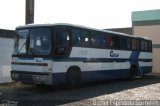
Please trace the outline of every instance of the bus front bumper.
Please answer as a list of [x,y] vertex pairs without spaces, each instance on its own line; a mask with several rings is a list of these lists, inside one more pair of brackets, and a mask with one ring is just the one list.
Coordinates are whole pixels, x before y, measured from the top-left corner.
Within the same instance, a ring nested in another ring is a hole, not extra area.
[[21,83],[36,84],[40,84],[51,85],[52,83],[52,74],[50,73],[45,73],[35,72],[31,72],[17,71],[11,71],[11,76],[12,80],[19,81],[23,82]]

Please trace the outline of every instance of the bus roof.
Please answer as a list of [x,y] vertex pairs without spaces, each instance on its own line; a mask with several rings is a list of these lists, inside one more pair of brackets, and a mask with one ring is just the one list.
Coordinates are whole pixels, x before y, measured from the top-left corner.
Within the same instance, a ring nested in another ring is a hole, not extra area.
[[61,25],[59,26],[68,26],[82,28],[90,30],[93,30],[103,32],[115,34],[129,37],[135,38],[139,38],[149,40],[151,40],[147,37],[141,37],[134,35],[127,34],[119,32],[112,31],[108,30],[100,29],[92,28],[80,25],[77,25],[65,23],[56,23],[54,24],[30,24],[22,26],[19,26],[15,28],[18,29],[24,28],[39,27],[46,27],[57,26]]

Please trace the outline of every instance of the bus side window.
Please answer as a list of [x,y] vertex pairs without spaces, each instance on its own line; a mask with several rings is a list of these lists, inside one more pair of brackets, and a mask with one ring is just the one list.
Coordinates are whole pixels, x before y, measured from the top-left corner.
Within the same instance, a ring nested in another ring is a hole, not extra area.
[[93,47],[102,48],[103,48],[105,43],[104,38],[105,37],[101,34],[96,33],[92,33],[91,36],[91,44]]
[[120,47],[120,40],[119,36],[115,36],[113,37],[114,41],[114,48],[119,49]]
[[138,38],[136,41],[136,50],[138,50],[138,51],[141,49],[140,46],[141,48],[140,41]]
[[121,49],[122,49],[126,50],[128,45],[127,44],[127,38],[123,37],[121,39]]
[[128,50],[131,49],[131,39],[129,37],[127,40],[127,48]]
[[138,51],[141,49],[140,40],[138,39],[132,39],[132,49]]
[[108,47],[110,48],[119,49],[120,47],[120,40],[118,36],[108,36],[107,43],[108,41]]
[[145,41],[145,51],[148,51],[148,45],[149,47],[148,42],[148,41]]
[[121,49],[128,50],[130,50],[131,46],[130,41],[131,43],[130,38],[125,37],[121,37]]
[[149,49],[148,47],[150,53],[151,51],[152,53],[152,43],[153,42],[149,41]]
[[136,40],[134,39],[132,39],[132,49],[135,50],[136,50]]
[[98,43],[99,47],[104,48],[104,46],[106,42],[105,43],[105,38],[103,34],[101,34],[96,36],[100,36],[98,37],[99,41],[99,45]]
[[89,32],[77,29],[73,29],[72,32],[72,39],[73,45],[78,46],[84,46],[85,47],[89,45]]
[[144,51],[145,49],[145,44],[144,40],[141,40],[141,50]]
[[68,50],[70,46],[70,33],[67,31],[64,30],[60,31],[56,31],[55,38],[55,47],[56,51],[55,49],[56,53],[64,54],[68,53]]
[[148,52],[151,51],[151,46],[152,48],[151,43],[151,42],[143,40],[141,42],[141,50],[144,51]]
[[114,43],[113,40],[112,36],[107,36],[107,46],[110,48],[112,48],[114,44],[112,43]]

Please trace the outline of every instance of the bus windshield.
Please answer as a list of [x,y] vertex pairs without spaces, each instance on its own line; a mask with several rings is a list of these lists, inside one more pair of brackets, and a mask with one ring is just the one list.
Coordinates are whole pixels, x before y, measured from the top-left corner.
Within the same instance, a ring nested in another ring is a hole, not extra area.
[[50,40],[50,29],[48,28],[33,28],[28,29],[17,29],[16,31],[18,35],[16,38],[15,43],[14,50],[14,54],[19,54],[17,55],[25,54],[30,55],[28,54],[35,55],[48,55],[50,52],[51,45]]

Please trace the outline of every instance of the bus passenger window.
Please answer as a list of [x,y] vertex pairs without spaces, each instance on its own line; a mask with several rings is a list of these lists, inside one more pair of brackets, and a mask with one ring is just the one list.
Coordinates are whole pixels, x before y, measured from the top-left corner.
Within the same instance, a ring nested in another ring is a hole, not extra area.
[[149,41],[146,41],[145,44],[145,50],[148,51],[148,45],[149,47],[148,42]]
[[121,48],[125,50],[126,50],[130,49],[131,45],[130,44],[130,39],[128,38],[122,37],[121,40]]
[[140,40],[136,39],[136,50],[140,50],[140,46],[141,48],[140,44]]
[[152,43],[153,42],[149,41],[149,52],[153,51],[152,50]]
[[120,47],[120,41],[118,36],[108,36],[108,44],[109,48],[119,49]]
[[137,51],[141,49],[140,46],[141,48],[140,41],[141,40],[136,39],[132,39],[132,48],[133,50],[137,50]]
[[96,33],[92,33],[91,36],[91,44],[93,47],[97,47],[101,48],[104,47],[105,41],[104,40],[104,36],[101,34]]
[[131,47],[131,39],[129,37],[127,40],[127,49],[130,49]]
[[145,41],[142,40],[141,43],[141,50],[144,51],[145,49]]
[[114,48],[119,49],[120,47],[120,40],[118,36],[114,36]]
[[135,39],[132,39],[132,49],[135,50],[136,50],[136,43]]
[[142,40],[141,43],[141,49],[142,51],[146,51],[147,52],[151,50],[149,49],[150,47],[149,48],[150,45],[148,41]]
[[109,48],[113,47],[113,42],[114,44],[112,37],[110,36],[108,36],[107,43],[109,44],[107,44]]
[[89,33],[86,31],[79,30],[77,29],[73,29],[72,32],[72,39],[73,45],[80,46],[88,46],[89,44]]
[[127,49],[127,38],[123,37],[121,39],[121,49]]

